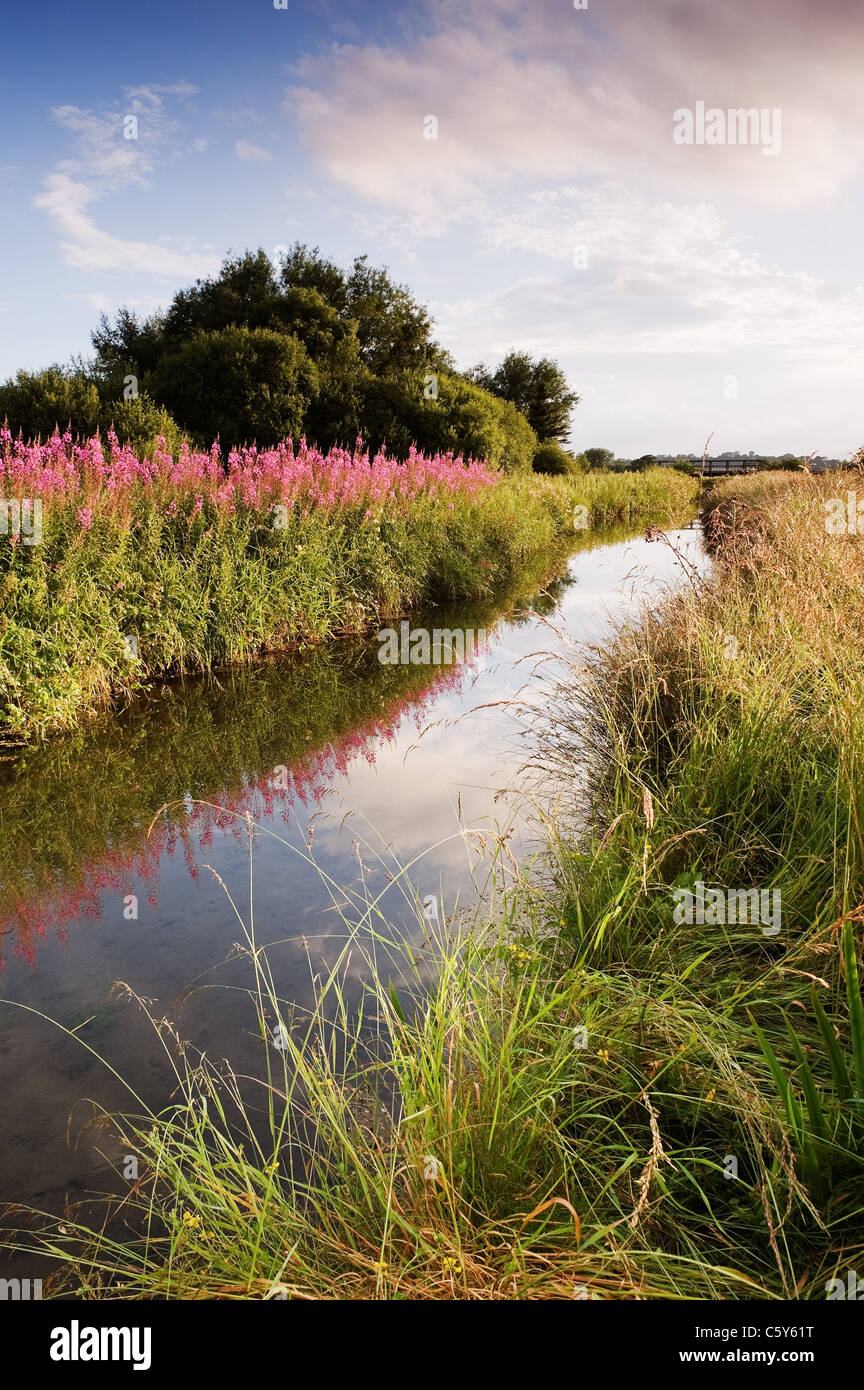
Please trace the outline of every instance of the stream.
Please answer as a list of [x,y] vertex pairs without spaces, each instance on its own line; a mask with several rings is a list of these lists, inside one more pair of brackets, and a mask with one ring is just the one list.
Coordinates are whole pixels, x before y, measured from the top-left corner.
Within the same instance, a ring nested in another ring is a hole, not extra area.
[[[121,980],[209,1056],[254,1074],[261,1071],[262,1048],[249,998],[250,967],[233,951],[253,910],[256,943],[265,944],[280,994],[302,1009],[312,1004],[312,977],[340,952],[347,932],[338,907],[341,894],[382,893],[381,910],[397,931],[423,937],[416,901],[433,896],[446,919],[476,898],[477,846],[507,833],[507,848],[518,863],[537,850],[541,831],[518,774],[528,755],[512,701],[542,702],[549,671],[538,654],[561,651],[560,627],[575,640],[602,641],[612,621],[684,573],[672,547],[608,532],[584,539],[542,591],[503,594],[488,602],[411,616],[410,628],[485,630],[488,642],[477,658],[451,665],[381,664],[377,637],[338,640],[292,657],[210,677],[160,683],[144,698],[83,731],[0,762],[0,1204],[20,1203],[57,1213],[91,1192],[117,1191],[120,1155],[108,1129],[87,1126],[93,1098],[107,1109],[132,1108],[123,1086],[77,1038],[99,1053],[155,1108],[167,1104],[172,1079],[143,1011],[113,988]],[[693,565],[705,567],[697,524],[665,535]],[[4,1272],[27,1275],[26,1258],[0,1258]]]

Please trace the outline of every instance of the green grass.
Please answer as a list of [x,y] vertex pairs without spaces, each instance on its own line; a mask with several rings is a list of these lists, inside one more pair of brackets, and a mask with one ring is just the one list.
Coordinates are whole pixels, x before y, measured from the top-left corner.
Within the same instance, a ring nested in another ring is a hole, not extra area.
[[[537,768],[559,776],[546,856],[516,876],[503,841],[494,854],[495,892],[468,933],[455,924],[424,952],[392,938],[375,899],[353,898],[344,960],[320,983],[318,1008],[300,1019],[279,996],[248,920],[246,945],[269,1075],[264,1089],[217,1076],[207,1061],[179,1055],[177,1097],[160,1115],[114,1121],[142,1158],[142,1178],[123,1209],[136,1234],[92,1236],[85,1211],[67,1238],[23,1236],[59,1261],[59,1286],[89,1297],[140,1297],[741,1299],[818,1301],[864,1259],[864,1012],[862,1000],[864,688],[864,546],[860,537],[827,533],[824,504],[860,480],[798,476],[728,480],[713,491],[707,513],[714,574],[692,580],[623,627],[606,647],[577,651],[535,727]],[[756,925],[676,922],[672,893],[699,880],[710,886],[782,890],[782,931],[766,937]],[[366,956],[367,1001],[359,1021],[344,1001],[347,954]],[[268,1041],[277,1018],[288,1027],[289,1052],[279,1054]]]
[[[154,677],[218,669],[274,651],[377,626],[386,618],[426,604],[484,597],[573,534],[574,505],[586,506],[591,527],[635,519],[668,520],[694,504],[697,485],[682,476],[656,470],[637,479],[600,473],[571,483],[563,479],[505,478],[472,501],[462,497],[419,498],[403,516],[387,512],[369,522],[352,514],[292,511],[284,528],[273,528],[269,515],[251,509],[171,519],[144,499],[127,519],[98,514],[89,532],[80,530],[71,505],[54,510],[46,503],[43,540],[37,545],[0,546],[0,740],[18,742],[75,727],[83,717],[138,690]],[[124,639],[131,635],[137,640],[138,658],[130,661]]]

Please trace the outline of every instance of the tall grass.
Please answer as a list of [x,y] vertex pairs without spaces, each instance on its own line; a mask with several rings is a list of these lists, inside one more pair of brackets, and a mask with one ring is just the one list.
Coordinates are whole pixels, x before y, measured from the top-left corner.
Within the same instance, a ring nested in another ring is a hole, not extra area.
[[42,538],[34,545],[6,528],[0,537],[0,739],[19,741],[73,727],[87,714],[140,688],[151,677],[216,669],[266,652],[365,629],[417,605],[487,596],[526,564],[573,534],[573,506],[586,505],[590,526],[635,517],[662,520],[694,503],[695,483],[676,474],[625,480],[606,474],[570,485],[564,480],[499,477],[481,465],[413,456],[406,465],[336,451],[327,459],[276,451],[239,460],[226,479],[217,455],[137,461],[118,448],[109,467],[100,453],[57,439],[49,446],[6,446],[0,481],[17,499],[43,499]]
[[[820,1299],[864,1259],[864,1005],[861,993],[864,850],[862,833],[864,550],[860,536],[830,530],[831,500],[856,490],[859,478],[792,476],[730,480],[713,492],[705,522],[715,566],[627,624],[605,648],[576,651],[537,727],[537,764],[559,787],[547,862],[515,875],[502,847],[494,858],[502,889],[469,933],[442,933],[432,959],[391,939],[376,902],[359,902],[347,950],[367,954],[366,1021],[349,1014],[338,969],[321,982],[318,1008],[300,1023],[267,1086],[266,1122],[249,1108],[240,1079],[219,1080],[205,1063],[180,1069],[177,1106],[126,1131],[145,1159],[144,1177],[126,1207],[144,1204],[150,1231],[114,1244],[83,1231],[46,1247],[60,1259],[68,1286],[99,1298],[121,1283],[130,1297]],[[751,923],[688,924],[673,915],[673,890],[696,884],[782,890],[782,932],[769,938]],[[290,1021],[249,935],[263,1047],[277,1017]]]

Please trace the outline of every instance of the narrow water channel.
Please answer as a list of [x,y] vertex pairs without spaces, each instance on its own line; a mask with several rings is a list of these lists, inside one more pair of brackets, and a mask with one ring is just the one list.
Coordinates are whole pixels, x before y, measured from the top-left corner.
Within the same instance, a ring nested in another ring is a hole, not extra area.
[[[627,539],[604,537],[572,554],[543,593],[499,596],[497,602],[411,618],[411,627],[486,630],[489,639],[481,660],[450,666],[381,665],[378,640],[348,640],[212,680],[168,683],[97,728],[8,760],[0,768],[0,1203],[22,1203],[58,1213],[89,1191],[117,1191],[110,1135],[84,1125],[93,1098],[109,1109],[129,1106],[129,1096],[101,1063],[48,1019],[74,1030],[155,1107],[167,1104],[171,1079],[144,1017],[112,988],[122,980],[210,1056],[255,1072],[263,1050],[250,1013],[248,965],[231,954],[242,933],[229,894],[246,920],[252,905],[257,942],[277,944],[269,955],[282,997],[309,1006],[312,974],[345,937],[327,880],[351,894],[364,878],[377,889],[399,863],[419,896],[435,895],[445,915],[472,898],[471,856],[460,828],[512,830],[508,846],[518,861],[537,835],[529,808],[520,803],[517,771],[526,754],[509,704],[528,683],[527,699],[543,700],[543,677],[536,656],[560,644],[550,618],[574,640],[600,640],[615,616],[684,573],[671,547],[639,536]],[[668,538],[692,565],[704,564],[697,527],[668,533]],[[400,885],[395,883],[390,920],[418,929]],[[247,812],[254,822],[251,891]]]

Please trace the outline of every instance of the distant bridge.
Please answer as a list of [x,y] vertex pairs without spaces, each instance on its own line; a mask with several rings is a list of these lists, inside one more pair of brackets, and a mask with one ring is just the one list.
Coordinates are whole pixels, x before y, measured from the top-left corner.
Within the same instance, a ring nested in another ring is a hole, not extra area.
[[725,458],[719,457],[707,458],[698,465],[703,476],[710,476],[744,474],[760,471],[768,466],[768,457],[742,456],[741,457]]
[[[704,476],[723,476],[756,472],[769,466],[769,460],[767,456],[748,455],[707,457],[703,460],[700,456],[690,455],[681,456]],[[666,455],[656,455],[656,462],[661,466],[672,466],[677,460],[675,456]]]
[[[691,455],[681,456],[689,463],[704,477],[727,476],[753,473],[775,466],[767,456],[748,455],[707,457],[703,460],[699,456]],[[837,459],[830,459],[817,455],[811,455],[807,462],[810,472],[821,472],[827,469],[844,467],[843,463]],[[660,466],[670,466],[676,462],[675,457],[668,455],[657,455],[656,460]],[[796,463],[791,461],[783,467],[795,468]]]

